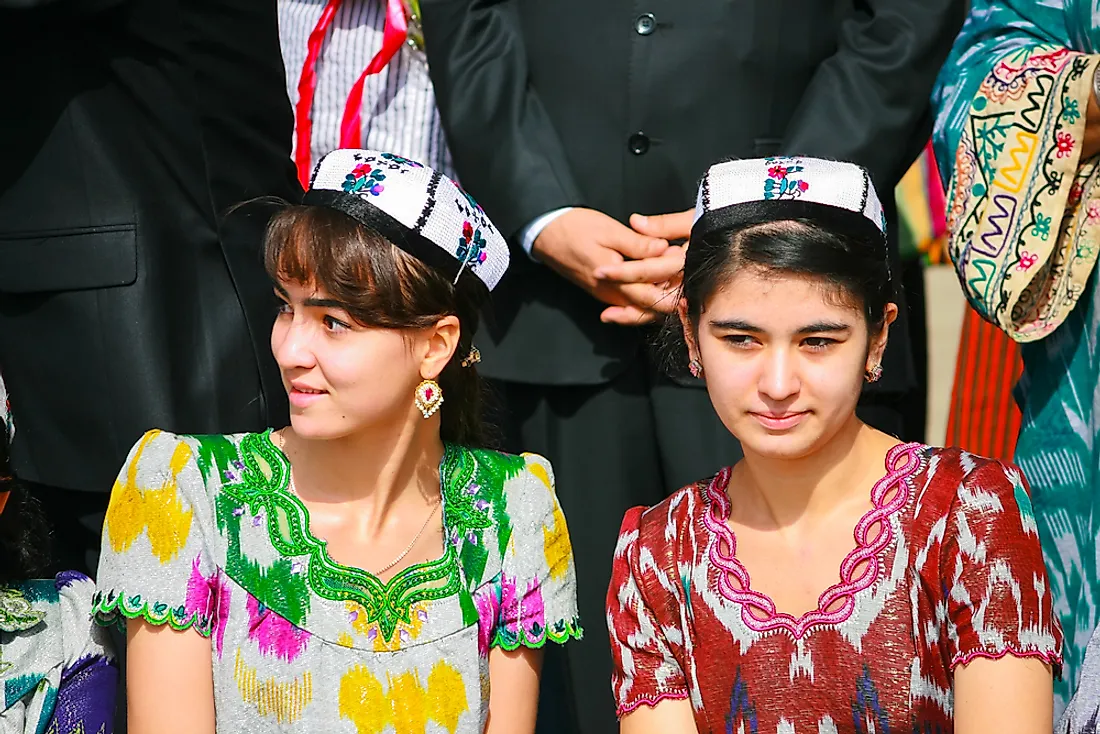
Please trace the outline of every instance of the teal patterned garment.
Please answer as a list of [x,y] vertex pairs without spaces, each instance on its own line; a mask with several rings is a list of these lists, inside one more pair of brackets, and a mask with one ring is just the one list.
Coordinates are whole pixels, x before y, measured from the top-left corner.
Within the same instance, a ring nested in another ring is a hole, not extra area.
[[[1100,525],[1100,312],[1091,261],[1088,268],[1077,270],[1076,306],[1048,322],[1058,326],[1043,338],[1023,344],[1024,376],[1016,393],[1024,416],[1015,460],[1029,479],[1055,606],[1065,634],[1063,679],[1055,684],[1056,713],[1062,711],[1076,687],[1085,651],[1100,614],[1100,582],[1097,563],[1097,535]],[[987,82],[1005,59],[1015,67],[1039,46],[1054,54],[1063,48],[1078,53],[1080,68],[1096,63],[1084,55],[1100,52],[1100,3],[1096,0],[973,0],[971,13],[938,80],[933,101],[937,109],[935,144],[941,170],[952,173],[952,194],[947,205],[961,221],[970,192],[954,191],[958,179],[990,181],[997,176],[989,161],[1022,142],[1015,134],[993,135],[985,123],[994,118],[986,106],[988,99],[1016,99],[1021,106],[1027,103],[1019,89]],[[1100,219],[1094,173],[1084,174],[1094,163],[1082,163],[1076,178],[1051,179],[1039,157],[1022,178],[1036,197],[1022,202],[1017,218],[1039,211],[1040,199],[1066,180],[1065,218],[1058,248],[1095,248],[1097,235],[1078,228]],[[977,244],[972,240],[954,244],[953,260],[962,274]],[[1065,137],[1065,150],[1057,150],[1055,140],[1041,141],[1053,154],[1046,162],[1067,160],[1074,141]],[[976,158],[964,155],[972,116],[981,119],[972,148],[981,152]],[[1055,98],[1067,120],[1088,100]],[[1029,269],[1035,257],[1020,249],[1025,261],[1003,260],[1006,272]],[[990,313],[970,291],[968,295],[984,316],[1003,327],[1007,316]],[[1032,224],[1016,218],[1010,226],[1021,232]],[[954,240],[969,223],[964,220],[951,229]],[[1038,275],[1059,279],[1062,272],[1039,269]],[[1060,221],[1063,211],[1042,210],[1053,215],[1041,221]],[[990,214],[977,230],[989,237]],[[977,178],[967,169],[969,164],[980,170]],[[1059,94],[1044,83],[1044,93]],[[985,195],[975,187],[974,196]]]

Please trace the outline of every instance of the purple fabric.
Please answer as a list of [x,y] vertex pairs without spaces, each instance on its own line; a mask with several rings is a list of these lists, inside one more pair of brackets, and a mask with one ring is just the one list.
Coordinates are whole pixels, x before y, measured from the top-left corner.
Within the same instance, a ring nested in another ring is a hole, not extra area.
[[116,694],[119,672],[117,663],[98,656],[86,656],[63,671],[57,700],[50,726],[47,730],[60,732],[83,731],[93,734],[113,734]]

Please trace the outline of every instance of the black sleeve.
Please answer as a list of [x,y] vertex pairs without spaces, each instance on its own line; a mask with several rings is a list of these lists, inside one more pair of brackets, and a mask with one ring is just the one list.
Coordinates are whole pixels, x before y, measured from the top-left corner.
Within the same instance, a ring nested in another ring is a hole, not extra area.
[[784,138],[783,152],[851,161],[868,167],[882,197],[889,195],[884,189],[896,185],[931,134],[930,98],[934,82],[966,14],[966,0],[867,0],[864,10],[855,13],[841,25],[837,52],[818,67]]
[[526,52],[514,0],[421,0],[421,11],[429,66],[446,135],[461,183],[475,197],[506,236],[512,236],[538,216],[561,207],[582,205],[581,195],[569,169],[561,142],[542,104],[528,83]]
[[[0,11],[17,11],[30,14],[36,11],[50,13],[52,17],[75,16],[80,17],[111,9],[126,2],[128,0],[0,0]],[[0,24],[6,19],[0,18]]]

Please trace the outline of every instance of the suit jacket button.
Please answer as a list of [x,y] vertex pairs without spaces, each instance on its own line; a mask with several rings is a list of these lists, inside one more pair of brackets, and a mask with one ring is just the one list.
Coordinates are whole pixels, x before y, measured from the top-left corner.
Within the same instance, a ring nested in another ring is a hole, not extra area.
[[651,13],[645,13],[637,17],[634,24],[634,27],[637,34],[644,36],[652,34],[656,28],[655,16]]
[[635,155],[643,155],[649,150],[650,144],[650,140],[647,135],[641,132],[637,132],[630,136],[628,140],[628,149]]

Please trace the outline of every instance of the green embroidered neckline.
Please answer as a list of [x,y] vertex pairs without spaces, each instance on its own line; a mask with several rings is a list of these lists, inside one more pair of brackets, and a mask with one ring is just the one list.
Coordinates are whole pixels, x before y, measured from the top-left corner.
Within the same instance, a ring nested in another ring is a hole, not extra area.
[[45,617],[45,613],[34,608],[21,590],[11,587],[0,587],[0,631],[11,633],[28,630],[40,624]]
[[338,563],[329,556],[325,542],[315,537],[309,529],[309,512],[303,502],[289,490],[290,464],[286,456],[272,441],[270,429],[261,434],[247,434],[240,443],[238,471],[227,471],[223,491],[257,514],[261,509],[266,513],[266,527],[273,546],[285,558],[309,556],[306,581],[314,593],[325,599],[358,603],[364,608],[369,623],[377,623],[382,636],[389,641],[395,633],[399,622],[410,624],[414,605],[448,597],[458,592],[462,585],[456,548],[469,533],[491,526],[491,521],[473,492],[468,491],[475,473],[476,460],[463,448],[446,444],[440,471],[445,547],[443,555],[435,560],[410,566],[385,582],[370,572]]

